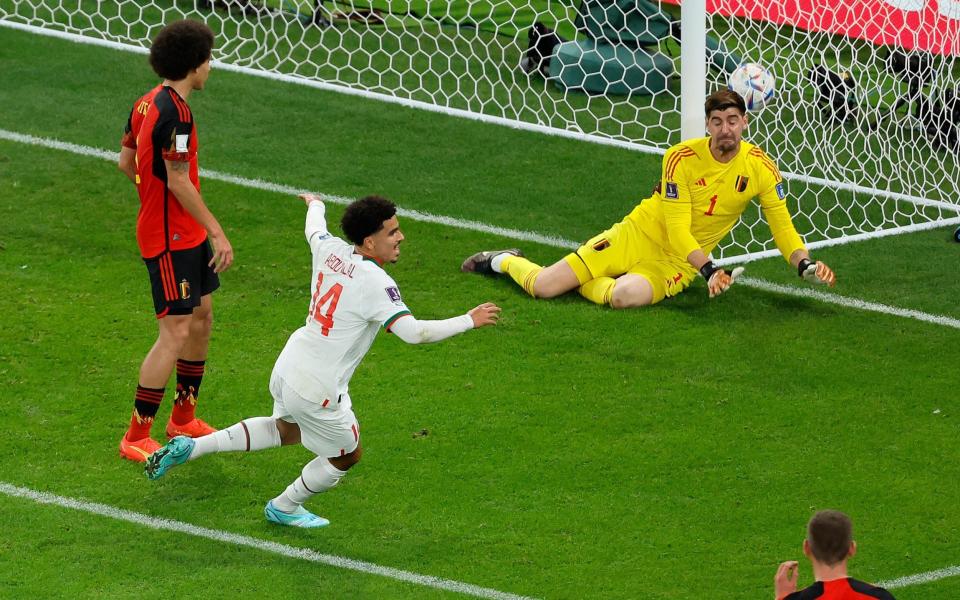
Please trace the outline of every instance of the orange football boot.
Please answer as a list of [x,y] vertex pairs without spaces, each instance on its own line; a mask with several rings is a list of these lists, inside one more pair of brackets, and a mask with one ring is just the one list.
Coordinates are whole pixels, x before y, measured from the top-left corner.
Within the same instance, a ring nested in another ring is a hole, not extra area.
[[152,453],[161,448],[161,445],[150,437],[146,437],[132,442],[127,440],[125,434],[121,441],[119,447],[120,456],[125,459],[137,462],[145,462]]
[[183,425],[176,424],[171,420],[167,422],[166,431],[167,439],[171,439],[177,436],[184,436],[192,438],[196,438],[216,432],[218,430],[211,426],[199,418],[196,418]]

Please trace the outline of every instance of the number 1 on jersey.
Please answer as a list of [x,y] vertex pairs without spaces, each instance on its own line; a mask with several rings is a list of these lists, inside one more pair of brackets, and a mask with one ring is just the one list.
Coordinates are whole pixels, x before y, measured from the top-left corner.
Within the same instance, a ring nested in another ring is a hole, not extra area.
[[[311,310],[311,314],[314,320],[321,325],[321,334],[328,337],[330,329],[334,326],[333,316],[338,304],[340,296],[343,290],[343,286],[339,283],[334,284],[331,288],[318,299],[323,280],[323,273],[319,272],[315,292],[313,299]],[[323,310],[324,306],[330,303],[324,314]]]
[[714,195],[710,200],[710,205],[708,209],[703,215],[712,216],[715,207],[718,199],[718,195]]

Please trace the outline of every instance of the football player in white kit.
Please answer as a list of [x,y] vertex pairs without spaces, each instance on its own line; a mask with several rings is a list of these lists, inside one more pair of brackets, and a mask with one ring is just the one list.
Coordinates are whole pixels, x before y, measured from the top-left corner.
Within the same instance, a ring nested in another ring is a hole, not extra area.
[[313,255],[312,294],[306,324],[291,335],[274,366],[269,387],[274,400],[273,415],[246,419],[220,431],[200,438],[176,437],[149,457],[145,469],[148,479],[158,479],[172,467],[215,452],[248,451],[300,443],[317,455],[285,490],[267,503],[264,512],[268,521],[296,527],[320,527],[330,523],[302,507],[309,498],[336,485],[348,469],[360,461],[361,449],[358,422],[353,412],[348,387],[352,375],[382,327],[409,344],[435,342],[474,328],[496,324],[501,308],[486,302],[464,314],[447,320],[420,321],[413,316],[403,301],[397,285],[381,266],[397,261],[403,236],[396,215],[396,205],[384,198],[369,196],[349,204],[340,223],[349,243],[328,233],[325,220],[325,207],[320,197],[312,194],[300,195],[307,206],[305,234]]

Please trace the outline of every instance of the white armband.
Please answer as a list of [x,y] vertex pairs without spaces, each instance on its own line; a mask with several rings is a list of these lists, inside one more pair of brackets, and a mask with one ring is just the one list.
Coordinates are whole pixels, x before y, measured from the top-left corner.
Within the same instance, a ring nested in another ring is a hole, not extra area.
[[305,235],[308,243],[310,243],[313,236],[318,234],[322,236],[328,233],[325,218],[325,204],[321,201],[317,200],[309,203],[307,210],[305,226]]
[[436,342],[464,332],[474,327],[473,320],[468,314],[444,320],[418,320],[411,315],[401,317],[390,326],[390,331],[406,343],[414,344]]

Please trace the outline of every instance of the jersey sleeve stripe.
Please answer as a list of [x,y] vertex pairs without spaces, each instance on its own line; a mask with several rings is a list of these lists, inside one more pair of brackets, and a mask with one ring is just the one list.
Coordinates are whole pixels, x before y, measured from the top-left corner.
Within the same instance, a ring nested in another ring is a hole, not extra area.
[[782,180],[782,177],[778,169],[773,162],[768,159],[762,161],[762,163],[766,168],[772,172],[778,182]]
[[384,323],[383,328],[387,331],[399,318],[413,314],[408,310],[402,310],[388,318],[386,322]]
[[750,149],[749,155],[758,159],[775,177],[778,182],[782,181],[782,177],[775,163],[768,157],[764,151],[759,148]]
[[182,112],[180,107],[176,101],[176,95],[172,90],[168,88],[164,88],[167,96],[176,111],[177,111],[179,120],[182,121],[183,117]]
[[183,122],[189,122],[189,112],[183,101],[175,94],[171,95],[178,109],[180,116],[180,120]]
[[177,96],[176,93],[171,91],[170,96],[172,100],[178,111],[178,114],[181,122],[186,123],[190,123],[190,113],[189,109],[185,104],[182,99]]
[[672,175],[674,166],[679,159],[678,154],[674,154],[669,160],[665,169],[665,177],[669,180]]
[[668,164],[666,175],[668,180],[672,180],[676,169],[680,162],[685,158],[695,156],[694,152],[688,148],[684,148],[676,153]]
[[684,158],[695,156],[694,152],[688,148],[685,148],[677,153],[677,159],[672,164],[669,173],[669,178],[672,179],[679,164]]

